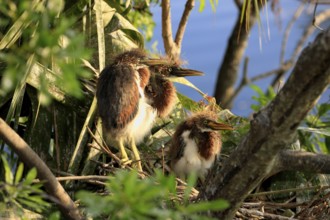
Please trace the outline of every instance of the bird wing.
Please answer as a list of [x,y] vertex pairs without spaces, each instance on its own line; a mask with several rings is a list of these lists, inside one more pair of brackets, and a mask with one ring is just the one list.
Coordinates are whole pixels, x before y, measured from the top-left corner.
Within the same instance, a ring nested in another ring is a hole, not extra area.
[[183,129],[183,124],[179,125],[177,129],[172,138],[172,141],[169,153],[170,157],[169,159],[174,162],[175,161],[179,159],[183,156],[184,150],[186,146],[186,145],[183,139],[182,134],[184,130]]
[[100,75],[98,82],[96,95],[97,97],[99,114],[102,119],[105,128],[110,129],[118,129],[122,128],[133,119],[136,115],[138,110],[139,104],[139,92],[138,88],[136,71],[129,65],[110,65],[103,70]]
[[209,132],[199,133],[197,138],[196,141],[199,151],[199,153],[203,158],[207,160],[211,158],[219,153],[221,149],[221,141],[220,134],[216,131],[211,131],[213,132]]

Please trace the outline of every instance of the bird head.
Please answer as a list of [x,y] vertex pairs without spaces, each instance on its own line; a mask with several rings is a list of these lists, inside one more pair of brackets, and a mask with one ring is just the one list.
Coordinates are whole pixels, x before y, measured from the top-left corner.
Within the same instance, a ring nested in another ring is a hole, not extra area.
[[233,130],[233,127],[230,125],[218,122],[217,120],[217,116],[215,113],[208,111],[203,111],[205,112],[197,113],[194,117],[193,115],[191,124],[195,124],[196,127],[203,132],[209,131],[224,130]]
[[132,50],[124,52],[116,56],[113,62],[113,63],[118,64],[134,64],[136,65],[142,63],[139,61],[147,59],[147,55],[143,50],[139,49],[132,49]]
[[200,127],[205,130],[233,130],[233,127],[229,125],[222,123],[220,123],[216,121],[208,119],[204,119],[204,121],[203,119]]
[[140,61],[140,63],[147,65],[151,71],[152,72],[156,74],[159,74],[165,77],[176,77],[195,76],[202,76],[203,74],[204,73],[196,70],[188,69],[180,67],[180,63],[176,61],[171,60],[167,58],[161,58],[155,59],[149,58],[151,59],[145,59]]

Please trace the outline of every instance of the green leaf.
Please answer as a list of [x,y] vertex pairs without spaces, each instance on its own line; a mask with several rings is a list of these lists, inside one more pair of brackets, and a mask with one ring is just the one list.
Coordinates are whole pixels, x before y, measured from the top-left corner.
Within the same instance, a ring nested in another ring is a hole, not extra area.
[[188,97],[178,92],[177,91],[177,95],[180,102],[182,106],[186,109],[190,111],[196,111],[200,109],[200,107],[197,102],[196,102]]
[[3,163],[3,166],[5,170],[5,182],[9,184],[13,184],[13,180],[14,180],[13,176],[13,172],[12,174],[11,169],[7,160],[4,154],[1,154],[1,158]]
[[202,95],[202,97],[206,96],[206,94],[204,93],[198,88],[188,80],[186,78],[182,77],[172,77],[171,76],[170,81],[177,83],[179,83],[192,88]]
[[29,170],[28,174],[27,174],[25,179],[24,182],[25,185],[30,185],[37,176],[37,170],[35,167],[33,168],[30,170]]
[[330,136],[330,129],[328,128],[316,128],[302,127],[298,127],[298,130],[300,130],[313,133],[321,134],[326,136]]
[[329,153],[330,151],[330,137],[328,136],[326,136],[325,139],[325,145],[328,151]]
[[31,2],[31,9],[32,10],[23,12],[23,13],[15,22],[9,29],[3,37],[2,35],[2,38],[0,42],[0,50],[11,47],[21,36],[22,34],[22,30],[23,30],[29,26],[32,20],[31,18],[30,20],[30,14],[33,13],[35,8],[42,4],[42,2],[37,0],[35,0]]
[[197,203],[188,205],[185,209],[188,213],[193,213],[209,211],[218,211],[223,210],[229,207],[229,203],[225,200],[219,199],[220,200],[210,201],[204,201]]
[[264,92],[263,91],[259,86],[252,84],[251,83],[250,88],[256,92],[258,92],[256,93],[260,96],[264,96]]
[[35,201],[31,201],[26,198],[18,198],[17,201],[22,204],[28,206],[28,207],[33,209],[37,211],[38,212],[43,212],[41,211],[45,209],[45,207],[43,207],[43,206],[39,204],[34,202]]
[[48,220],[60,220],[61,218],[60,219],[61,216],[59,211],[57,211],[53,213],[49,216],[48,215]]
[[15,180],[14,184],[15,182],[15,186],[16,185],[21,181],[24,168],[24,164],[22,163],[20,163],[16,171]]
[[318,116],[320,117],[324,115],[326,113],[330,111],[330,104],[326,103],[323,103],[319,106],[318,111]]
[[204,10],[205,6],[205,0],[200,0],[199,11],[200,12],[202,12]]
[[[34,54],[32,54],[29,58],[26,65],[26,70],[21,80],[17,85],[12,99],[11,104],[6,117],[6,122],[9,124],[14,114],[15,113],[19,115],[20,113],[21,112],[17,110],[20,110],[23,100],[26,86],[26,81],[29,74],[32,68],[34,61]],[[17,125],[17,121],[15,121],[15,128]]]
[[216,7],[218,3],[218,0],[210,0],[210,4],[213,12],[217,11],[216,10]]
[[89,214],[93,217],[101,215],[103,213],[107,206],[111,205],[112,204],[107,204],[104,199],[104,197],[102,197],[96,194],[85,191],[78,191],[76,195],[78,199],[80,199],[84,205],[85,204],[87,206],[88,214]]

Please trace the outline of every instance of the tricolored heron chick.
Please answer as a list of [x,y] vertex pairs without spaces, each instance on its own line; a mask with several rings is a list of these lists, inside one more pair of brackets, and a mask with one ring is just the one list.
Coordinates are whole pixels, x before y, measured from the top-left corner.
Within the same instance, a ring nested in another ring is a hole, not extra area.
[[141,64],[140,60],[146,57],[142,51],[136,50],[122,53],[115,58],[113,63],[105,68],[101,73],[98,81],[96,94],[99,114],[102,120],[103,134],[108,144],[113,144],[119,147],[123,165],[129,161],[124,144],[128,144],[131,148],[133,152],[134,158],[137,162],[138,170],[142,170],[139,153],[136,144],[142,141],[144,137],[150,130],[157,113],[150,105],[146,103],[144,92],[145,86],[149,83],[150,73],[148,68],[145,64]]
[[232,130],[233,128],[229,125],[217,122],[217,116],[214,112],[208,111],[202,111],[204,112],[197,113],[188,118],[177,126],[176,130],[173,136],[169,152],[170,164],[171,168],[178,177],[185,179],[189,174],[194,173],[199,177],[203,179],[219,154],[221,150],[222,144],[221,137],[217,130]]
[[[173,62],[165,59],[149,59],[143,51],[135,49],[130,51],[122,53],[115,58],[113,63],[105,68],[101,73],[98,81],[96,95],[98,103],[98,111],[103,123],[103,133],[107,143],[116,145],[119,149],[122,157],[122,164],[129,162],[124,144],[128,144],[131,148],[133,152],[134,158],[137,162],[138,170],[142,170],[139,153],[136,144],[142,141],[143,139],[150,131],[157,114],[160,115],[160,109],[155,104],[155,96],[158,99],[170,99],[167,92],[159,94],[160,91],[165,91],[166,89],[161,90],[162,86],[157,84],[159,80],[149,81],[151,76],[156,79],[165,77],[165,71],[158,73],[149,70],[154,66],[161,66],[165,69],[172,70]],[[150,96],[151,93],[146,90],[147,85],[153,88],[154,94]],[[153,68],[155,70],[160,68]]]

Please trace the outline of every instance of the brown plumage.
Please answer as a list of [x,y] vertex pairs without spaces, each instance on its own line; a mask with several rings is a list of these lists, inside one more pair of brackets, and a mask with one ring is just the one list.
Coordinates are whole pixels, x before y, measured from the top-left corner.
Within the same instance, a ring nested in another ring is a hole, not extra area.
[[160,75],[153,74],[150,78],[150,83],[146,86],[145,90],[145,94],[148,101],[153,108],[157,110],[157,114],[158,116],[163,118],[169,115],[173,109],[175,105],[177,97],[176,92],[176,90],[172,82],[165,78],[164,76]]
[[188,118],[176,127],[177,128],[172,138],[169,155],[171,162],[170,166],[176,175],[181,178],[186,178],[188,174],[195,173],[200,177],[203,179],[213,164],[215,159],[220,152],[222,144],[220,135],[217,130],[230,130],[234,129],[229,125],[223,124],[217,122],[217,116],[214,112],[208,111],[202,111],[204,112],[197,113]]
[[168,61],[172,65],[158,65],[150,66],[149,69],[152,74],[151,74],[149,82],[145,89],[145,94],[149,104],[157,110],[157,115],[162,118],[168,116],[172,111],[176,103],[177,99],[176,89],[172,82],[168,79],[171,77],[199,76],[203,75],[203,73],[199,71],[190,69],[181,68],[178,62]]
[[136,161],[137,159],[138,169],[142,170],[139,153],[135,144],[142,141],[144,137],[150,130],[156,116],[156,111],[145,101],[144,89],[149,81],[150,73],[147,66],[140,63],[140,60],[145,59],[145,54],[138,50],[132,50],[119,55],[114,59],[113,63],[104,69],[101,73],[98,81],[96,94],[99,114],[102,120],[103,132],[105,138],[108,144],[113,144],[119,147],[121,154],[123,164],[129,161],[124,145],[129,144],[133,152]]
[[173,76],[202,75],[202,73],[198,71],[180,68],[176,63],[164,58],[156,59],[148,58],[144,52],[138,49],[134,49],[123,53],[115,57],[113,62],[102,71],[98,81],[96,95],[98,103],[98,111],[103,123],[103,134],[108,144],[113,144],[119,147],[122,157],[123,163],[128,162],[128,157],[124,145],[128,143],[131,147],[135,158],[138,162],[138,169],[142,170],[139,153],[136,144],[142,141],[146,134],[150,132],[153,123],[157,115],[163,117],[167,116],[172,110],[175,104],[176,98],[176,90],[172,83],[166,78]]

